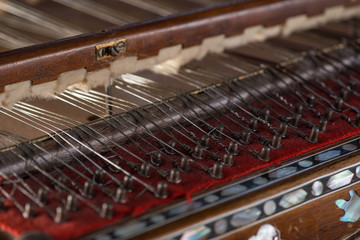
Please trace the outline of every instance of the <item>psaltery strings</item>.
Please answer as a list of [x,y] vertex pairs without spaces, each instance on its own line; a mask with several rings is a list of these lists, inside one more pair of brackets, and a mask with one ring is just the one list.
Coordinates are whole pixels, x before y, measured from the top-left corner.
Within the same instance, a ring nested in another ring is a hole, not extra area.
[[[125,207],[142,198],[149,200],[149,195],[156,199],[164,199],[174,195],[173,188],[190,178],[193,170],[200,171],[207,176],[206,182],[225,177],[223,168],[241,167],[242,163],[237,160],[243,156],[254,161],[266,162],[273,160],[272,153],[287,147],[288,136],[297,136],[310,143],[321,142],[321,135],[327,131],[326,124],[335,117],[347,124],[358,127],[360,122],[358,106],[347,100],[351,97],[359,97],[358,87],[359,81],[356,70],[342,61],[344,57],[352,58],[357,47],[349,46],[334,52],[309,52],[300,58],[298,50],[283,48],[275,43],[257,43],[255,49],[261,49],[261,53],[238,49],[231,52],[209,55],[201,61],[189,63],[172,76],[164,69],[164,74],[145,71],[134,74],[125,74],[116,79],[111,79],[111,96],[99,90],[69,89],[55,96],[58,102],[76,109],[80,113],[97,118],[95,122],[86,124],[72,117],[44,109],[31,102],[17,102],[12,109],[1,108],[0,112],[19,123],[27,125],[47,136],[46,141],[30,140],[5,131],[0,132],[2,149],[0,153],[1,167],[1,177],[0,194],[18,209],[25,218],[33,218],[39,208],[57,223],[68,221],[66,215],[77,210],[78,205],[84,206],[103,218],[112,218],[121,207]],[[282,61],[292,59],[289,64],[277,64],[269,58],[272,54]],[[300,70],[309,71],[320,70],[311,77],[302,74]],[[259,69],[263,57],[266,65]],[[245,77],[232,78],[253,72]]]
[[145,1],[119,0],[114,0],[103,2],[88,0],[75,1],[67,0],[53,0],[49,1],[37,0],[33,1],[25,0],[18,0],[14,1],[4,0],[0,0],[0,20],[2,24],[0,31],[0,51],[8,50],[36,44],[36,43],[59,39],[77,35],[84,33],[93,32],[116,27],[131,23],[157,18],[161,16],[166,16],[177,13],[210,6],[229,1],[223,0],[218,1],[212,0],[187,0],[182,2],[153,0]]

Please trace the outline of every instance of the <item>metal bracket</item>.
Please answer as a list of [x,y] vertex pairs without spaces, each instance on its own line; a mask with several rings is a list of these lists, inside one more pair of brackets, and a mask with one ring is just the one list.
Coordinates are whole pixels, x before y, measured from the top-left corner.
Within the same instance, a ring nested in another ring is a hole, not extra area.
[[125,54],[127,50],[127,46],[126,39],[121,39],[119,40],[110,42],[102,44],[100,44],[95,47],[96,53],[96,60],[106,59],[107,58]]

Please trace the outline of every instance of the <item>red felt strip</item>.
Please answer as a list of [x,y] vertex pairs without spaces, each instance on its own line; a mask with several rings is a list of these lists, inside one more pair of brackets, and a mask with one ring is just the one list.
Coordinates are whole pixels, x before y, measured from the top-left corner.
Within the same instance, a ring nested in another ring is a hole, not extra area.
[[[110,220],[104,220],[92,209],[81,203],[78,211],[68,213],[68,221],[60,224],[55,223],[44,210],[38,207],[34,219],[25,220],[20,213],[9,200],[5,201],[7,210],[0,214],[0,227],[16,235],[29,230],[40,230],[52,236],[56,239],[64,239],[75,238],[110,223],[116,222],[125,215],[138,215],[154,206],[169,202],[181,196],[185,196],[190,200],[192,194],[199,190],[221,183],[228,182],[260,169],[267,167],[297,156],[351,137],[360,133],[360,129],[353,126],[334,114],[332,121],[328,124],[326,133],[321,133],[319,143],[312,144],[289,129],[287,137],[283,140],[281,149],[271,151],[271,159],[268,163],[261,161],[253,156],[248,150],[241,148],[239,155],[233,158],[235,165],[231,167],[224,167],[224,179],[214,179],[202,169],[192,164],[190,173],[181,173],[182,184],[168,184],[169,195],[167,199],[157,199],[149,192],[144,192],[140,197],[134,198],[142,189],[139,184],[135,184],[135,191],[129,194],[129,204],[115,204],[115,217]],[[233,130],[242,130],[238,125],[223,115],[217,119],[211,119],[207,122],[213,126],[218,125],[218,120]],[[98,206],[103,202],[112,202],[110,198],[104,197],[96,187],[96,196],[88,201]],[[155,187],[158,182],[164,180],[160,175],[152,171],[152,178],[140,178],[150,185]],[[216,153],[221,157],[225,154],[222,148],[211,140],[209,151]],[[181,142],[193,147],[193,143],[176,131],[168,131]],[[128,144],[124,147],[145,159],[150,159],[133,144]],[[359,98],[350,93],[347,103],[360,109]],[[60,205],[54,194],[50,193],[48,208],[53,209]],[[140,161],[129,154],[117,148],[118,153],[126,159],[135,163]],[[214,161],[208,155],[203,159],[197,161],[203,165],[209,167],[213,167]],[[265,126],[261,126],[257,133],[270,139],[272,134]],[[246,146],[252,149],[260,150],[262,146],[253,135],[251,144]],[[266,101],[270,106],[280,113],[290,117],[290,114],[272,102]],[[314,117],[310,111],[305,110],[304,117],[318,125],[319,119]],[[189,126],[187,129],[199,137],[204,134],[195,127]],[[160,169],[169,170],[175,166],[169,161],[165,161]],[[15,194],[18,200],[22,198],[21,204],[25,204],[26,198],[17,190]],[[353,120],[357,114],[352,110],[343,112]],[[166,133],[160,133],[156,136],[166,141],[171,139]],[[64,173],[73,179],[77,179],[76,175],[65,168]],[[311,130],[302,123],[298,129],[304,131],[309,134]],[[146,143],[138,141],[147,151],[152,151],[151,147]],[[39,186],[30,178],[25,181],[31,186]],[[113,176],[119,179],[123,179],[123,174],[113,172]],[[328,86],[335,91],[339,91],[335,85],[329,82]],[[325,111],[324,107],[318,104],[315,108],[321,112]],[[44,177],[40,177],[44,183],[51,185],[50,181]],[[225,146],[229,145],[229,140],[221,139]],[[122,164],[125,169],[134,173],[130,167]],[[253,105],[263,109],[263,104],[257,103]],[[158,146],[157,142],[148,138],[154,145]],[[227,113],[230,118],[236,118],[233,114]],[[272,122],[275,127],[280,127],[278,123]],[[179,160],[179,156],[175,154],[174,159]],[[91,164],[86,163],[90,168],[95,169]],[[5,187],[10,192],[12,186]],[[98,159],[94,159],[100,164],[103,163]],[[106,187],[115,187],[114,183]],[[225,134],[231,135],[226,129]],[[64,192],[60,197],[66,197]],[[79,178],[79,184],[83,183]],[[238,119],[241,123],[246,124]]]

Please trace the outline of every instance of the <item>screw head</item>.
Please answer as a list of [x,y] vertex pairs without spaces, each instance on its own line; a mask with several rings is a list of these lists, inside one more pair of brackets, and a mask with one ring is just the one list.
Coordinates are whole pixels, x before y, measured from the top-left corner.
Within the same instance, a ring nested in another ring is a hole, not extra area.
[[125,43],[123,42],[119,42],[115,47],[118,52],[119,50],[119,52],[125,48]]
[[106,54],[106,49],[105,48],[101,48],[100,50],[99,48],[98,55],[100,57],[104,57]]

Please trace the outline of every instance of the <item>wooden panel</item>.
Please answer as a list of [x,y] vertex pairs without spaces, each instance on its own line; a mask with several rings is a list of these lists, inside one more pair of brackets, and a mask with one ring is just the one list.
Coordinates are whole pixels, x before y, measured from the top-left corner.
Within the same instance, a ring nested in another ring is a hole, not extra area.
[[356,4],[350,0],[319,0],[315,2],[311,0],[292,1],[276,0],[258,0],[248,2],[227,4],[220,7],[183,14],[148,22],[133,24],[112,30],[83,35],[53,42],[6,52],[0,54],[0,87],[22,81],[31,80],[33,84],[45,83],[49,79],[55,79],[60,73],[81,68],[97,69],[106,62],[115,61],[115,57],[100,61],[95,61],[95,45],[126,37],[128,43],[126,56],[136,56],[144,58],[156,55],[160,49],[179,44],[187,47],[200,44],[204,38],[222,34],[229,36],[239,34],[249,26],[263,24],[272,25],[284,22],[288,17],[301,14],[313,14],[322,12],[324,8],[336,5],[343,4],[347,6]]

